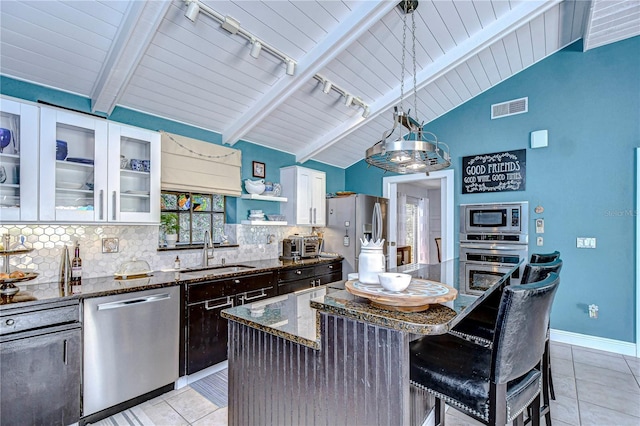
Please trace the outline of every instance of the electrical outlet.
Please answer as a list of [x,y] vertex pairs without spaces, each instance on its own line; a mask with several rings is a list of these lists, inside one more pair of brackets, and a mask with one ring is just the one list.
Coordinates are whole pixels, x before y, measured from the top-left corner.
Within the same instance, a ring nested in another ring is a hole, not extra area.
[[594,304],[590,304],[588,308],[589,316],[589,317],[593,319],[597,319],[598,317],[598,313],[599,309],[598,305]]
[[105,253],[118,253],[119,251],[119,239],[117,238],[102,238],[102,252]]
[[542,236],[538,236],[536,239],[536,242],[537,246],[543,246],[543,238]]

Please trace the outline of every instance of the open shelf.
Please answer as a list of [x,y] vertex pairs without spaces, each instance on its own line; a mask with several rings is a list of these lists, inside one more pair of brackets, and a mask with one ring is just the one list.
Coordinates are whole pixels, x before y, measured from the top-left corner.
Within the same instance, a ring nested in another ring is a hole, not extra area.
[[257,220],[243,220],[242,219],[241,224],[246,225],[251,225],[272,226],[285,226],[287,225],[287,221],[279,221]]
[[282,202],[286,202],[289,200],[285,197],[279,197],[263,195],[251,194],[242,194],[241,197],[243,199],[259,200],[268,201]]

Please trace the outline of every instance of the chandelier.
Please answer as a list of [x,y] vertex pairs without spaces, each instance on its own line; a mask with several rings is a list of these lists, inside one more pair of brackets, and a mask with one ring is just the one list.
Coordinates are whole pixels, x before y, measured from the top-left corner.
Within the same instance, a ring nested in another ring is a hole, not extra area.
[[[450,166],[451,162],[448,145],[438,141],[436,135],[423,129],[425,123],[418,121],[417,96],[415,18],[413,13],[418,7],[418,0],[403,0],[397,5],[403,12],[402,68],[401,75],[401,92],[399,105],[394,107],[393,118],[393,127],[383,133],[381,140],[366,151],[366,162],[370,165],[401,174],[413,173],[430,172],[444,169]],[[411,14],[412,28],[411,32],[412,40],[413,88],[415,118],[410,115],[411,110],[404,111],[405,54],[406,50],[407,20],[407,14]],[[403,128],[407,130],[403,132]]]

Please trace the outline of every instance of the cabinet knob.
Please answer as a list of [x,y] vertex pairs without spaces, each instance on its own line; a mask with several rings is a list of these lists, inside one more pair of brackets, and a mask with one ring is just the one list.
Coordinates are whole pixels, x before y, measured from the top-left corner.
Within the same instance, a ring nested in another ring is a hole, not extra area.
[[333,269],[333,265],[329,265],[328,269],[329,267],[329,269]]
[[239,284],[240,282],[240,280],[236,279],[234,281],[235,284]]
[[302,273],[301,270],[297,270],[294,272],[298,275],[300,275]]
[[7,319],[5,323],[8,326],[13,326],[15,324],[15,320],[11,319]]

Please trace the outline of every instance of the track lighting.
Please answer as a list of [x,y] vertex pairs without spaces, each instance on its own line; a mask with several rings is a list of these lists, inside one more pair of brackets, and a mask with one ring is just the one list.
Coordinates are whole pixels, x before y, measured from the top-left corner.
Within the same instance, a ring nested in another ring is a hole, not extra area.
[[183,0],[187,6],[184,16],[194,22],[200,12],[216,20],[221,24],[221,28],[234,35],[240,35],[252,43],[250,54],[253,58],[258,58],[260,54],[263,50],[267,52],[286,64],[286,75],[294,75],[296,66],[296,62],[291,58],[274,47],[267,44],[254,35],[242,28],[239,21],[230,16],[224,16],[203,3],[201,3],[197,0]]
[[367,118],[369,116],[370,112],[370,107],[367,105],[365,105],[363,109],[362,116],[363,118]]
[[252,47],[250,53],[251,56],[256,59],[259,57],[260,52],[262,48],[262,44],[258,41],[257,40],[253,40],[252,43]]
[[293,60],[289,59],[287,60],[286,73],[286,74],[291,76],[294,75],[296,63]]
[[199,5],[197,1],[191,1],[188,3],[188,7],[185,13],[185,17],[186,17],[194,23],[198,16],[199,15],[200,9]]
[[331,91],[332,87],[332,83],[328,80],[325,80],[324,83],[323,87],[323,91],[326,95],[327,94]]
[[345,106],[350,107],[353,102],[353,95],[349,94],[346,94],[345,97]]

